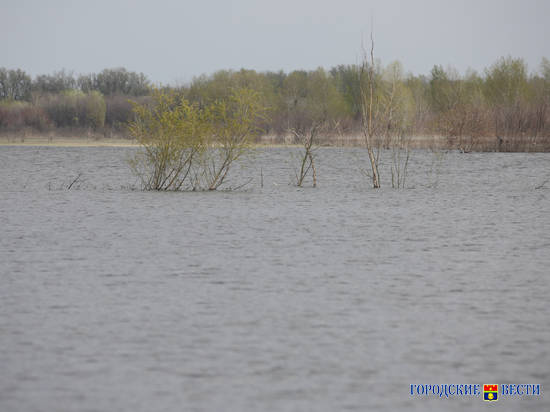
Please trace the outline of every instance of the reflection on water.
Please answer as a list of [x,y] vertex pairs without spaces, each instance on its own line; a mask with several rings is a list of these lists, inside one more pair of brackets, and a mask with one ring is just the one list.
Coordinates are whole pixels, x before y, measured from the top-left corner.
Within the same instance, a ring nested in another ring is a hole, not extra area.
[[[550,317],[548,299],[550,288],[550,185],[535,189],[550,172],[549,154],[446,154],[437,169],[431,152],[414,152],[406,190],[370,190],[361,173],[363,153],[356,149],[324,149],[318,152],[319,189],[298,189],[289,184],[293,175],[289,149],[261,149],[247,168],[236,168],[233,183],[254,179],[243,191],[209,193],[149,193],[129,189],[136,183],[124,162],[134,149],[2,147],[0,153],[0,411],[68,410],[237,410],[465,410],[484,404],[480,399],[421,399],[409,396],[410,383],[539,383],[550,388]],[[548,410],[548,400],[500,400],[499,410]],[[81,171],[82,177],[69,192],[65,189]],[[261,168],[265,187],[259,185]]]

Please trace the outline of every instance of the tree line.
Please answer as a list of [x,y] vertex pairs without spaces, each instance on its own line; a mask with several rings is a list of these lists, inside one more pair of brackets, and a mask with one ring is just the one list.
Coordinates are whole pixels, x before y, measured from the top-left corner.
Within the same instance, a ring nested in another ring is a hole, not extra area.
[[[434,66],[429,75],[406,74],[399,61],[384,65],[378,61],[372,61],[372,70],[365,71],[361,64],[338,65],[330,69],[258,72],[253,70],[224,70],[194,78],[189,84],[177,87],[163,86],[162,90],[174,93],[199,108],[227,99],[235,90],[246,89],[254,91],[259,97],[262,107],[267,108],[266,115],[256,119],[260,135],[270,135],[277,141],[295,141],[319,119],[323,119],[323,129],[315,128],[321,142],[334,143],[335,138],[362,135],[364,119],[361,85],[365,76],[370,76],[376,92],[381,84],[391,85],[394,94],[387,93],[383,96],[399,96],[398,110],[387,115],[399,116],[402,133],[412,136],[443,136],[448,146],[469,150],[489,149],[504,150],[548,150],[550,143],[550,61],[544,58],[536,70],[530,71],[522,58],[502,57],[480,73],[472,70],[462,74],[451,67]],[[79,127],[96,131],[117,130],[124,133],[135,115],[130,101],[144,104],[153,102],[151,82],[145,75],[122,69],[106,69],[99,73],[79,76],[63,71],[32,78],[23,71],[0,69],[0,130],[9,132],[29,128],[43,131],[67,127]],[[386,98],[374,92],[373,100]]]
[[39,132],[44,132],[62,128],[89,129],[98,132],[108,129],[125,130],[127,122],[132,119],[132,108],[129,99],[142,100],[147,98],[151,91],[151,82],[144,74],[129,71],[124,68],[106,69],[98,73],[75,75],[71,72],[63,70],[47,75],[39,75],[34,78],[19,69],[10,70],[0,67],[0,131],[16,132],[30,128]]
[[99,73],[83,74],[76,76],[71,72],[62,70],[49,75],[45,74],[39,75],[32,79],[30,75],[19,69],[11,70],[0,68],[0,99],[16,101],[32,101],[32,95],[57,94],[72,90],[76,90],[86,93],[96,91],[106,96],[113,95],[121,95],[138,96],[147,95],[150,90],[150,81],[144,74],[129,71],[124,68],[106,69]]

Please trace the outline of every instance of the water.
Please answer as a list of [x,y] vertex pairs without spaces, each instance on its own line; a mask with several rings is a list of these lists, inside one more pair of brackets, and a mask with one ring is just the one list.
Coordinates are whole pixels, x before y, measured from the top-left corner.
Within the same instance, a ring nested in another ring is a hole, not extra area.
[[[388,189],[388,163],[383,168],[385,189],[371,190],[360,170],[365,153],[356,149],[321,149],[318,153],[318,189],[292,187],[291,149],[261,149],[246,168],[236,168],[230,186],[253,180],[241,191],[206,193],[152,193],[132,189],[136,182],[123,161],[134,152],[132,148],[70,148],[0,147],[0,411],[194,411],[479,410],[485,403],[479,398],[428,399],[410,396],[409,384],[536,383],[550,389],[550,183],[536,189],[550,174],[550,154],[472,154],[415,152],[412,156],[406,191]],[[501,399],[498,410],[549,410],[548,395],[529,399]],[[65,188],[81,173],[70,191]]]

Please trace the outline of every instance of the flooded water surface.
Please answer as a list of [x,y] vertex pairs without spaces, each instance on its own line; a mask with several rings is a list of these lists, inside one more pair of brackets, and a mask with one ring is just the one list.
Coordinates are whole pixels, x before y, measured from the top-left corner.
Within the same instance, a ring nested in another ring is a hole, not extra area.
[[540,384],[544,396],[500,398],[498,410],[549,410],[550,370],[550,186],[550,154],[475,154],[412,152],[406,190],[391,190],[388,164],[383,164],[383,189],[372,190],[361,169],[367,167],[365,153],[357,149],[321,149],[318,153],[318,189],[294,187],[291,149],[259,149],[246,166],[237,166],[228,185],[250,184],[239,190],[222,192],[162,193],[133,190],[137,183],[125,162],[133,148],[0,147],[0,411],[196,411],[481,410],[485,405],[481,397],[440,398],[410,395],[410,384]]

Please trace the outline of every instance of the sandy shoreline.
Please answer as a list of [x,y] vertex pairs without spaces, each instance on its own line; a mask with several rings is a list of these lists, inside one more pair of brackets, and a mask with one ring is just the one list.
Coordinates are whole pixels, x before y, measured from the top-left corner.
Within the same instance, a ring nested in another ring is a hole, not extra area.
[[[116,137],[111,138],[107,137],[65,136],[58,137],[34,135],[28,136],[0,136],[0,146],[40,146],[63,147],[138,147],[140,146],[135,140],[131,139]],[[263,136],[252,146],[259,147],[292,147],[299,146],[287,138],[279,138],[271,136]],[[349,136],[345,138],[337,138],[330,142],[326,141],[320,142],[321,146],[342,147],[355,147],[362,146],[362,140],[356,136]],[[411,141],[415,141],[419,138],[415,137]]]
[[[529,152],[549,152],[549,147],[544,138],[535,143],[536,139],[528,138],[512,139],[506,138],[501,148],[495,139],[490,137],[471,139],[473,138],[447,138],[440,136],[412,136],[408,142],[409,148],[414,149],[425,149],[475,151],[481,152],[488,151]],[[18,136],[0,135],[0,146],[26,146],[49,147],[137,147],[141,146],[135,140],[121,137],[83,136],[42,136],[38,135]],[[361,136],[354,136],[337,137],[329,139],[325,138],[319,141],[320,146],[333,147],[364,147]],[[260,138],[253,146],[258,148],[267,147],[300,147],[289,139],[267,135]]]
[[139,146],[134,140],[118,138],[100,138],[100,139],[80,137],[64,137],[52,138],[40,136],[24,137],[4,137],[0,137],[0,146],[41,146],[64,147],[137,147]]
[[[55,137],[35,136],[20,138],[22,137],[12,137],[0,136],[0,146],[29,146],[52,147],[138,147],[141,145],[132,139],[116,138],[98,138],[76,137]],[[290,143],[275,143],[268,141],[253,144],[254,147],[297,147],[298,145]]]

